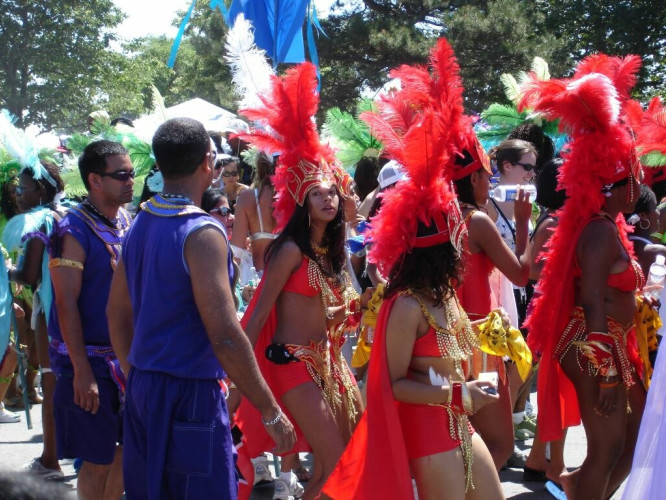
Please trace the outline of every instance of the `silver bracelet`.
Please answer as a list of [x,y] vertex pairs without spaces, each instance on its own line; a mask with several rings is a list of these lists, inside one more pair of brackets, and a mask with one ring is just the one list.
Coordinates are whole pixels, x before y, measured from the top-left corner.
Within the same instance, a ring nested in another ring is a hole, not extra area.
[[282,414],[283,415],[281,410],[279,410],[277,414],[272,420],[268,421],[267,421],[262,418],[262,421],[264,425],[268,426],[272,426],[278,423],[278,421],[282,418]]

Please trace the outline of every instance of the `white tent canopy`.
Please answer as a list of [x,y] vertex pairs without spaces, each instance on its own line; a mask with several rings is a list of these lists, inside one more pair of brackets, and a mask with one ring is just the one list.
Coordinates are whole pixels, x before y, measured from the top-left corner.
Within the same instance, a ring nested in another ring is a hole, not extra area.
[[[166,119],[181,117],[186,117],[198,120],[203,124],[207,131],[226,132],[249,131],[247,123],[240,119],[233,113],[200,98],[195,98],[190,100],[165,109],[166,113]],[[155,130],[166,120],[161,112],[157,110],[150,114],[142,116],[134,121],[134,126],[140,136],[147,137],[152,137]]]

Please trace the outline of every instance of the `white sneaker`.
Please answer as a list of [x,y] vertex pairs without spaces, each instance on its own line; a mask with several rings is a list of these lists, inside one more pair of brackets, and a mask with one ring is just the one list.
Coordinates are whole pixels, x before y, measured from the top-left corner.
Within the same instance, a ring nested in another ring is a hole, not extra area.
[[21,415],[18,413],[16,413],[6,410],[4,404],[0,402],[0,423],[17,423],[21,421]]
[[261,455],[251,460],[254,467],[254,480],[253,485],[260,485],[269,483],[274,480],[270,471],[268,459],[265,455]]
[[292,472],[290,472],[290,478],[289,483],[281,477],[275,480],[275,488],[273,498],[273,500],[293,500],[303,497],[304,489],[297,480],[296,475]]
[[46,480],[60,480],[65,476],[61,470],[50,469],[44,466],[40,461],[39,457],[37,457],[27,464],[26,464],[19,469],[23,472],[26,472],[36,477]]

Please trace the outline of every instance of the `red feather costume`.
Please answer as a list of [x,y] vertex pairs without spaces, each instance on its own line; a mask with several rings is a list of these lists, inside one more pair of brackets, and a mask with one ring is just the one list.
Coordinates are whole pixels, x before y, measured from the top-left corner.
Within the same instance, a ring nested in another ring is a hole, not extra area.
[[[310,189],[318,185],[336,184],[340,192],[346,197],[352,193],[353,181],[347,172],[336,162],[333,149],[320,142],[314,118],[318,105],[316,66],[310,63],[304,63],[289,69],[283,77],[273,76],[271,90],[260,96],[262,107],[240,110],[246,117],[263,127],[238,136],[266,152],[280,155],[272,181],[276,192],[273,214],[277,223],[276,231],[282,231],[292,216],[297,204],[303,206]],[[267,360],[266,349],[271,343],[279,320],[277,310],[274,305],[253,349],[262,374],[282,407],[281,395],[303,383],[315,382],[322,391],[322,397],[336,410],[326,396],[335,393],[340,399],[345,398],[346,408],[351,408],[353,377],[340,353],[344,338],[344,331],[358,321],[360,313],[349,315],[344,322],[328,333],[328,342],[311,342],[309,346],[284,345],[294,349],[297,362],[280,365]],[[248,498],[251,491],[253,471],[250,459],[273,448],[274,444],[265,429],[258,411],[244,397],[236,416],[236,422],[244,434],[243,443],[239,448],[238,464],[247,482],[239,491],[240,498]],[[350,301],[355,292],[347,294],[348,279],[324,289],[324,282],[328,283],[320,270],[319,265],[304,255],[302,267],[290,276],[283,290],[291,286],[290,292],[306,296],[322,295],[326,307],[327,289],[335,296],[336,305]],[[264,287],[263,279],[246,310],[242,325],[246,327]],[[309,446],[300,430],[296,425],[297,441],[291,452],[307,451]],[[294,422],[287,409],[283,407],[284,413]]]
[[[579,65],[573,78],[542,81],[533,76],[523,85],[524,95],[519,107],[532,109],[541,113],[551,120],[560,119],[560,128],[572,138],[563,155],[564,162],[559,175],[560,188],[565,189],[568,197],[563,208],[558,212],[559,224],[547,246],[546,263],[541,276],[540,287],[542,294],[535,302],[534,310],[527,321],[527,327],[531,328],[528,343],[533,352],[541,355],[540,377],[538,382],[539,428],[541,439],[545,441],[560,439],[564,428],[579,424],[580,416],[575,389],[553,356],[558,341],[569,320],[569,313],[574,305],[574,272],[576,244],[582,231],[592,216],[600,212],[604,203],[604,187],[631,176],[638,177],[638,169],[632,137],[623,121],[623,113],[640,61],[634,55],[623,59],[597,55],[586,59]],[[631,250],[622,214],[617,219],[618,230],[624,247]]]
[[[454,53],[447,41],[441,38],[431,53],[429,67],[403,66],[391,72],[390,76],[401,80],[401,89],[380,98],[376,113],[364,113],[362,117],[385,146],[385,153],[404,167],[408,177],[385,194],[380,211],[372,221],[369,256],[386,276],[403,262],[404,256],[415,248],[431,246],[450,241],[460,254],[466,231],[451,183],[453,163],[471,129],[470,121],[463,115],[462,98],[463,90]],[[334,499],[414,498],[408,455],[398,410],[399,404],[393,397],[388,368],[385,334],[395,295],[383,303],[378,318],[368,371],[367,394],[367,407],[344,453],[322,491]],[[416,236],[419,225],[436,228],[435,234],[428,236]],[[385,475],[390,470],[390,481]]]

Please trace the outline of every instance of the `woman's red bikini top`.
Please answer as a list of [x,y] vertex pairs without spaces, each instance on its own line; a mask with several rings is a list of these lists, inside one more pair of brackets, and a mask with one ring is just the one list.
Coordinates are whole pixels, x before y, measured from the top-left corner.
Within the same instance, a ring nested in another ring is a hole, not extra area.
[[310,297],[320,293],[319,287],[316,285],[316,281],[309,279],[308,270],[310,259],[304,255],[301,264],[297,270],[292,274],[290,276],[284,286],[282,291],[294,293]]
[[[631,292],[642,289],[645,285],[645,278],[640,265],[635,259],[630,259],[628,267],[623,271],[619,273],[610,273],[606,283],[609,287],[617,289],[623,292]],[[576,259],[574,265],[574,277],[579,278],[582,276],[582,271]],[[620,240],[621,245],[629,255],[629,253]]]

